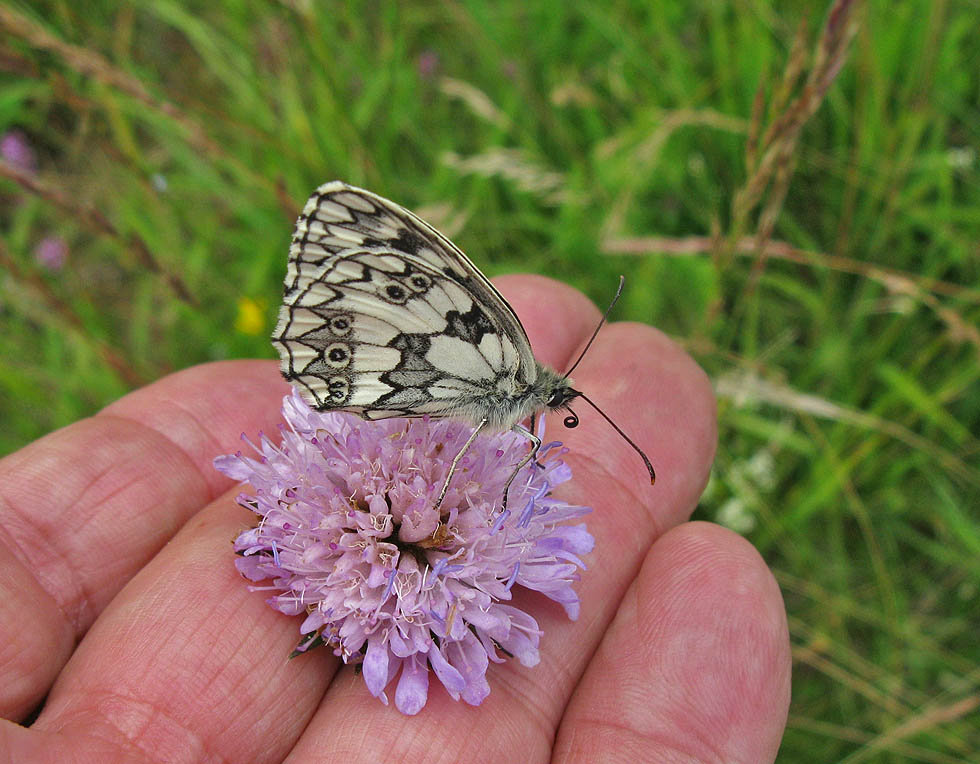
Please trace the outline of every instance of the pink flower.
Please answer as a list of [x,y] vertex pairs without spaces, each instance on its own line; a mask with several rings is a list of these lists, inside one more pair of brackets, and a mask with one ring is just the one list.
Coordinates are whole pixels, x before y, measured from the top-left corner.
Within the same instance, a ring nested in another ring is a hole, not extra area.
[[10,129],[0,139],[0,157],[11,165],[32,174],[36,173],[37,165],[35,152],[23,131],[16,129]]
[[49,236],[42,239],[35,248],[35,258],[36,262],[51,271],[58,271],[62,269],[67,261],[68,251],[67,245],[63,238],[56,236]]
[[387,704],[385,689],[396,677],[395,706],[405,714],[416,714],[426,703],[430,670],[454,699],[478,705],[491,691],[485,675],[490,661],[501,662],[510,655],[529,668],[538,662],[541,633],[535,618],[510,603],[514,586],[537,590],[563,605],[570,619],[578,616],[579,598],[572,586],[594,541],[583,524],[565,525],[591,511],[551,497],[551,488],[571,478],[571,470],[555,456],[564,452],[556,442],[542,448],[538,461],[525,467],[511,486],[507,511],[500,511],[503,486],[530,443],[512,432],[479,436],[461,461],[439,512],[432,509],[451,462],[473,429],[468,425],[450,420],[396,419],[368,422],[346,413],[316,413],[295,393],[284,398],[282,444],[276,445],[262,434],[256,460],[240,454],[218,457],[214,466],[226,475],[251,485],[255,495],[242,494],[238,501],[261,517],[258,526],[241,534],[235,544],[238,570],[251,581],[272,580],[259,589],[275,591],[268,603],[285,614],[305,614],[298,652],[326,643],[346,663],[361,663],[369,692]]
[[440,58],[438,53],[430,48],[421,52],[417,57],[416,62],[416,66],[419,76],[423,79],[429,80],[434,78],[438,72],[440,67]]

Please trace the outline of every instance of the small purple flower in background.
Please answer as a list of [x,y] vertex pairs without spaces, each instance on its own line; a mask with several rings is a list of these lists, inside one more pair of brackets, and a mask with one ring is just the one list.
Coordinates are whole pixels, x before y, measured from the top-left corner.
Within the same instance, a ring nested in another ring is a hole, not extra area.
[[430,48],[421,52],[416,59],[416,66],[419,76],[423,79],[432,79],[438,71],[440,66],[440,58],[438,53]]
[[67,260],[68,252],[68,246],[64,239],[58,236],[49,236],[42,239],[35,248],[35,259],[37,263],[51,271],[60,271],[64,266]]
[[251,581],[272,580],[258,589],[275,591],[268,603],[285,614],[306,614],[298,652],[326,643],[347,663],[361,663],[367,690],[387,704],[386,686],[398,676],[394,704],[404,714],[416,714],[426,703],[430,668],[452,697],[477,706],[491,691],[485,676],[490,661],[502,662],[507,654],[529,667],[538,663],[541,632],[534,617],[508,603],[516,586],[536,590],[562,605],[570,619],[578,618],[579,598],[572,586],[594,541],[583,524],[565,525],[592,510],[552,498],[551,488],[570,479],[571,471],[561,460],[545,456],[561,446],[557,442],[541,448],[542,464],[526,466],[511,485],[508,511],[499,512],[503,488],[516,462],[527,452],[527,439],[511,432],[479,436],[463,458],[439,512],[432,509],[452,460],[473,430],[469,425],[450,420],[394,419],[368,422],[347,413],[316,413],[295,393],[284,398],[281,446],[262,435],[256,460],[239,454],[218,457],[214,464],[223,474],[251,485],[255,495],[240,494],[239,502],[261,517],[258,526],[242,533],[235,542],[237,569]]
[[32,174],[36,173],[37,167],[36,155],[27,137],[23,131],[16,129],[12,129],[5,132],[0,140],[0,157],[14,167]]
[[516,79],[520,71],[518,64],[514,59],[505,59],[501,65],[501,70],[504,76],[512,80]]

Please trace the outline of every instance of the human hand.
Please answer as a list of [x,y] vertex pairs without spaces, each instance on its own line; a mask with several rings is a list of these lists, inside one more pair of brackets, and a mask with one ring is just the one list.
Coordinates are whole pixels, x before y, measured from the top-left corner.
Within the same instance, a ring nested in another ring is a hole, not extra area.
[[[754,548],[735,534],[707,523],[686,523],[707,478],[715,444],[714,400],[707,379],[690,358],[661,334],[644,325],[608,324],[575,373],[575,382],[649,454],[659,477],[653,489],[635,452],[602,420],[583,411],[580,428],[568,433],[552,421],[549,433],[565,441],[574,477],[555,493],[595,509],[585,520],[597,544],[577,589],[582,600],[580,620],[569,623],[560,605],[532,592],[515,593],[543,628],[540,665],[530,669],[511,662],[489,668],[490,696],[477,708],[454,702],[435,682],[422,712],[407,718],[369,695],[361,680],[324,648],[286,661],[297,642],[299,621],[271,610],[235,571],[230,541],[255,518],[234,502],[239,490],[210,466],[214,457],[237,449],[239,432],[274,431],[286,386],[272,361],[238,361],[196,366],[126,396],[92,418],[69,426],[0,461],[0,709],[5,719],[20,720],[44,699],[44,707],[30,727],[0,721],[0,762],[353,762],[399,761],[492,762],[764,762],[774,759],[789,703],[789,648],[784,610],[776,583]],[[513,276],[497,282],[524,321],[539,360],[562,370],[595,328],[600,313],[579,292],[540,277]]]

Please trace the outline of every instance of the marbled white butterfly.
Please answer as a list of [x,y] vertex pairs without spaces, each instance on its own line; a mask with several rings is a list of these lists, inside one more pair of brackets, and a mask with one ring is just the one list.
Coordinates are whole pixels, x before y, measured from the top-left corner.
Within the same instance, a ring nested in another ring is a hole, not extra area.
[[573,428],[579,421],[567,404],[578,397],[589,403],[640,453],[653,481],[656,475],[647,457],[595,404],[573,387],[569,377],[535,361],[527,335],[514,310],[464,253],[439,232],[405,208],[368,191],[335,180],[316,189],[297,221],[289,253],[283,304],[272,340],[281,355],[281,372],[316,410],[343,410],[368,419],[429,416],[461,419],[474,425],[474,432],[454,459],[435,507],[441,504],[459,460],[482,429],[512,429],[531,440],[534,446],[515,468],[504,490],[503,507],[507,501],[507,490],[520,469],[536,455],[541,440],[519,423],[546,410],[568,410],[565,425]]

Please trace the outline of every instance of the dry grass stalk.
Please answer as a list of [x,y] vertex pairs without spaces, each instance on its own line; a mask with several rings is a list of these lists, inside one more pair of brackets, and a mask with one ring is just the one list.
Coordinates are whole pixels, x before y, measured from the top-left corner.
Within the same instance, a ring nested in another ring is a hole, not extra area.
[[569,193],[565,187],[566,181],[563,174],[536,163],[527,157],[524,152],[516,149],[494,148],[479,154],[463,157],[453,152],[444,152],[441,157],[441,163],[464,174],[473,174],[485,177],[499,177],[514,183],[521,190],[541,197],[546,203],[557,205],[569,200]]
[[0,241],[0,264],[7,274],[36,296],[36,303],[47,308],[42,314],[48,318],[54,316],[93,345],[96,353],[131,389],[145,385],[149,381],[133,368],[127,361],[124,353],[103,340],[93,336],[86,328],[82,320],[72,307],[53,291],[50,287],[38,274],[27,271],[14,259]]
[[209,138],[203,128],[170,101],[153,96],[140,80],[118,69],[102,56],[88,49],[73,45],[58,38],[36,22],[7,6],[0,4],[0,27],[37,49],[52,53],[59,57],[74,71],[127,94],[144,105],[167,116],[180,126],[193,146],[201,151],[216,155],[221,153],[220,147]]
[[737,407],[752,404],[766,404],[784,410],[840,422],[879,433],[900,441],[914,449],[930,454],[951,473],[974,486],[980,486],[980,473],[957,456],[926,438],[920,436],[897,422],[856,410],[821,397],[796,390],[788,386],[767,380],[753,372],[733,371],[722,374],[715,381],[715,392],[721,398],[730,399]]
[[[943,304],[936,295],[972,302],[980,304],[980,290],[944,281],[874,265],[842,256],[800,249],[786,242],[768,239],[761,244],[761,253],[764,257],[791,262],[811,267],[822,267],[841,272],[859,275],[881,284],[889,293],[909,297],[932,310],[945,325],[953,342],[968,342],[980,351],[980,329],[953,309]],[[694,255],[708,255],[717,251],[717,238],[692,236],[683,238],[659,237],[610,238],[603,241],[602,250],[605,254],[646,254],[657,253],[675,256]],[[760,243],[757,237],[746,236],[735,243],[732,255],[759,257]]]
[[[874,739],[873,733],[851,726],[845,726],[803,716],[791,714],[788,720],[787,728],[808,731],[827,738],[851,742],[859,744],[864,744]],[[906,757],[910,761],[921,762],[925,764],[962,764],[963,758],[951,756],[915,745],[897,741],[888,748],[894,754]]]
[[955,721],[975,711],[980,705],[980,695],[972,694],[946,705],[932,703],[920,712],[907,716],[905,720],[871,740],[863,747],[844,760],[848,764],[857,764],[879,754],[883,751],[894,750],[896,743],[927,731],[934,732],[942,725]]
[[[781,240],[770,240],[765,244],[767,257],[813,267],[821,267],[862,276],[878,282],[893,292],[913,296],[919,290],[980,304],[980,289],[884,267],[842,256],[802,249]],[[675,256],[694,255],[710,255],[717,243],[717,238],[706,236],[677,237],[651,237],[611,238],[604,241],[602,247],[604,254],[619,254],[642,255],[657,253]],[[735,254],[746,256],[755,253],[755,238],[746,236],[736,243]]]
[[0,177],[5,177],[13,181],[26,190],[60,208],[91,230],[114,239],[134,255],[138,263],[152,272],[162,276],[178,298],[189,305],[196,306],[197,302],[187,285],[180,276],[165,269],[160,263],[142,238],[137,233],[123,234],[99,210],[83,205],[63,192],[44,183],[38,179],[30,172],[14,166],[0,159]]
[[[823,101],[829,88],[846,61],[849,45],[857,30],[856,12],[861,0],[834,0],[816,47],[812,65],[795,99],[790,97],[805,70],[805,23],[801,24],[795,37],[786,69],[770,105],[771,120],[758,145],[753,141],[747,142],[746,157],[749,177],[733,199],[730,231],[720,258],[723,264],[730,259],[748,226],[748,221],[753,211],[763,204],[756,229],[758,255],[748,287],[752,289],[765,265],[765,243],[771,235],[785,199],[795,166],[795,154],[802,128],[815,113]],[[752,133],[761,133],[761,123],[753,124]],[[755,119],[763,110],[756,105],[753,109]],[[763,198],[768,188],[769,194],[763,203]]]
[[876,707],[883,709],[893,716],[901,716],[909,712],[903,699],[897,698],[892,693],[882,689],[866,679],[847,669],[833,658],[825,655],[823,651],[810,644],[805,646],[795,645],[792,650],[794,662],[806,665],[824,674],[837,683],[849,689],[856,695],[862,697]]
[[755,93],[745,149],[745,168],[747,175],[756,165],[761,127],[765,110],[765,100],[764,77]]
[[468,82],[448,77],[442,77],[439,81],[439,88],[444,95],[460,100],[477,116],[505,131],[509,130],[513,126],[510,118],[492,102],[490,98],[481,90]]

